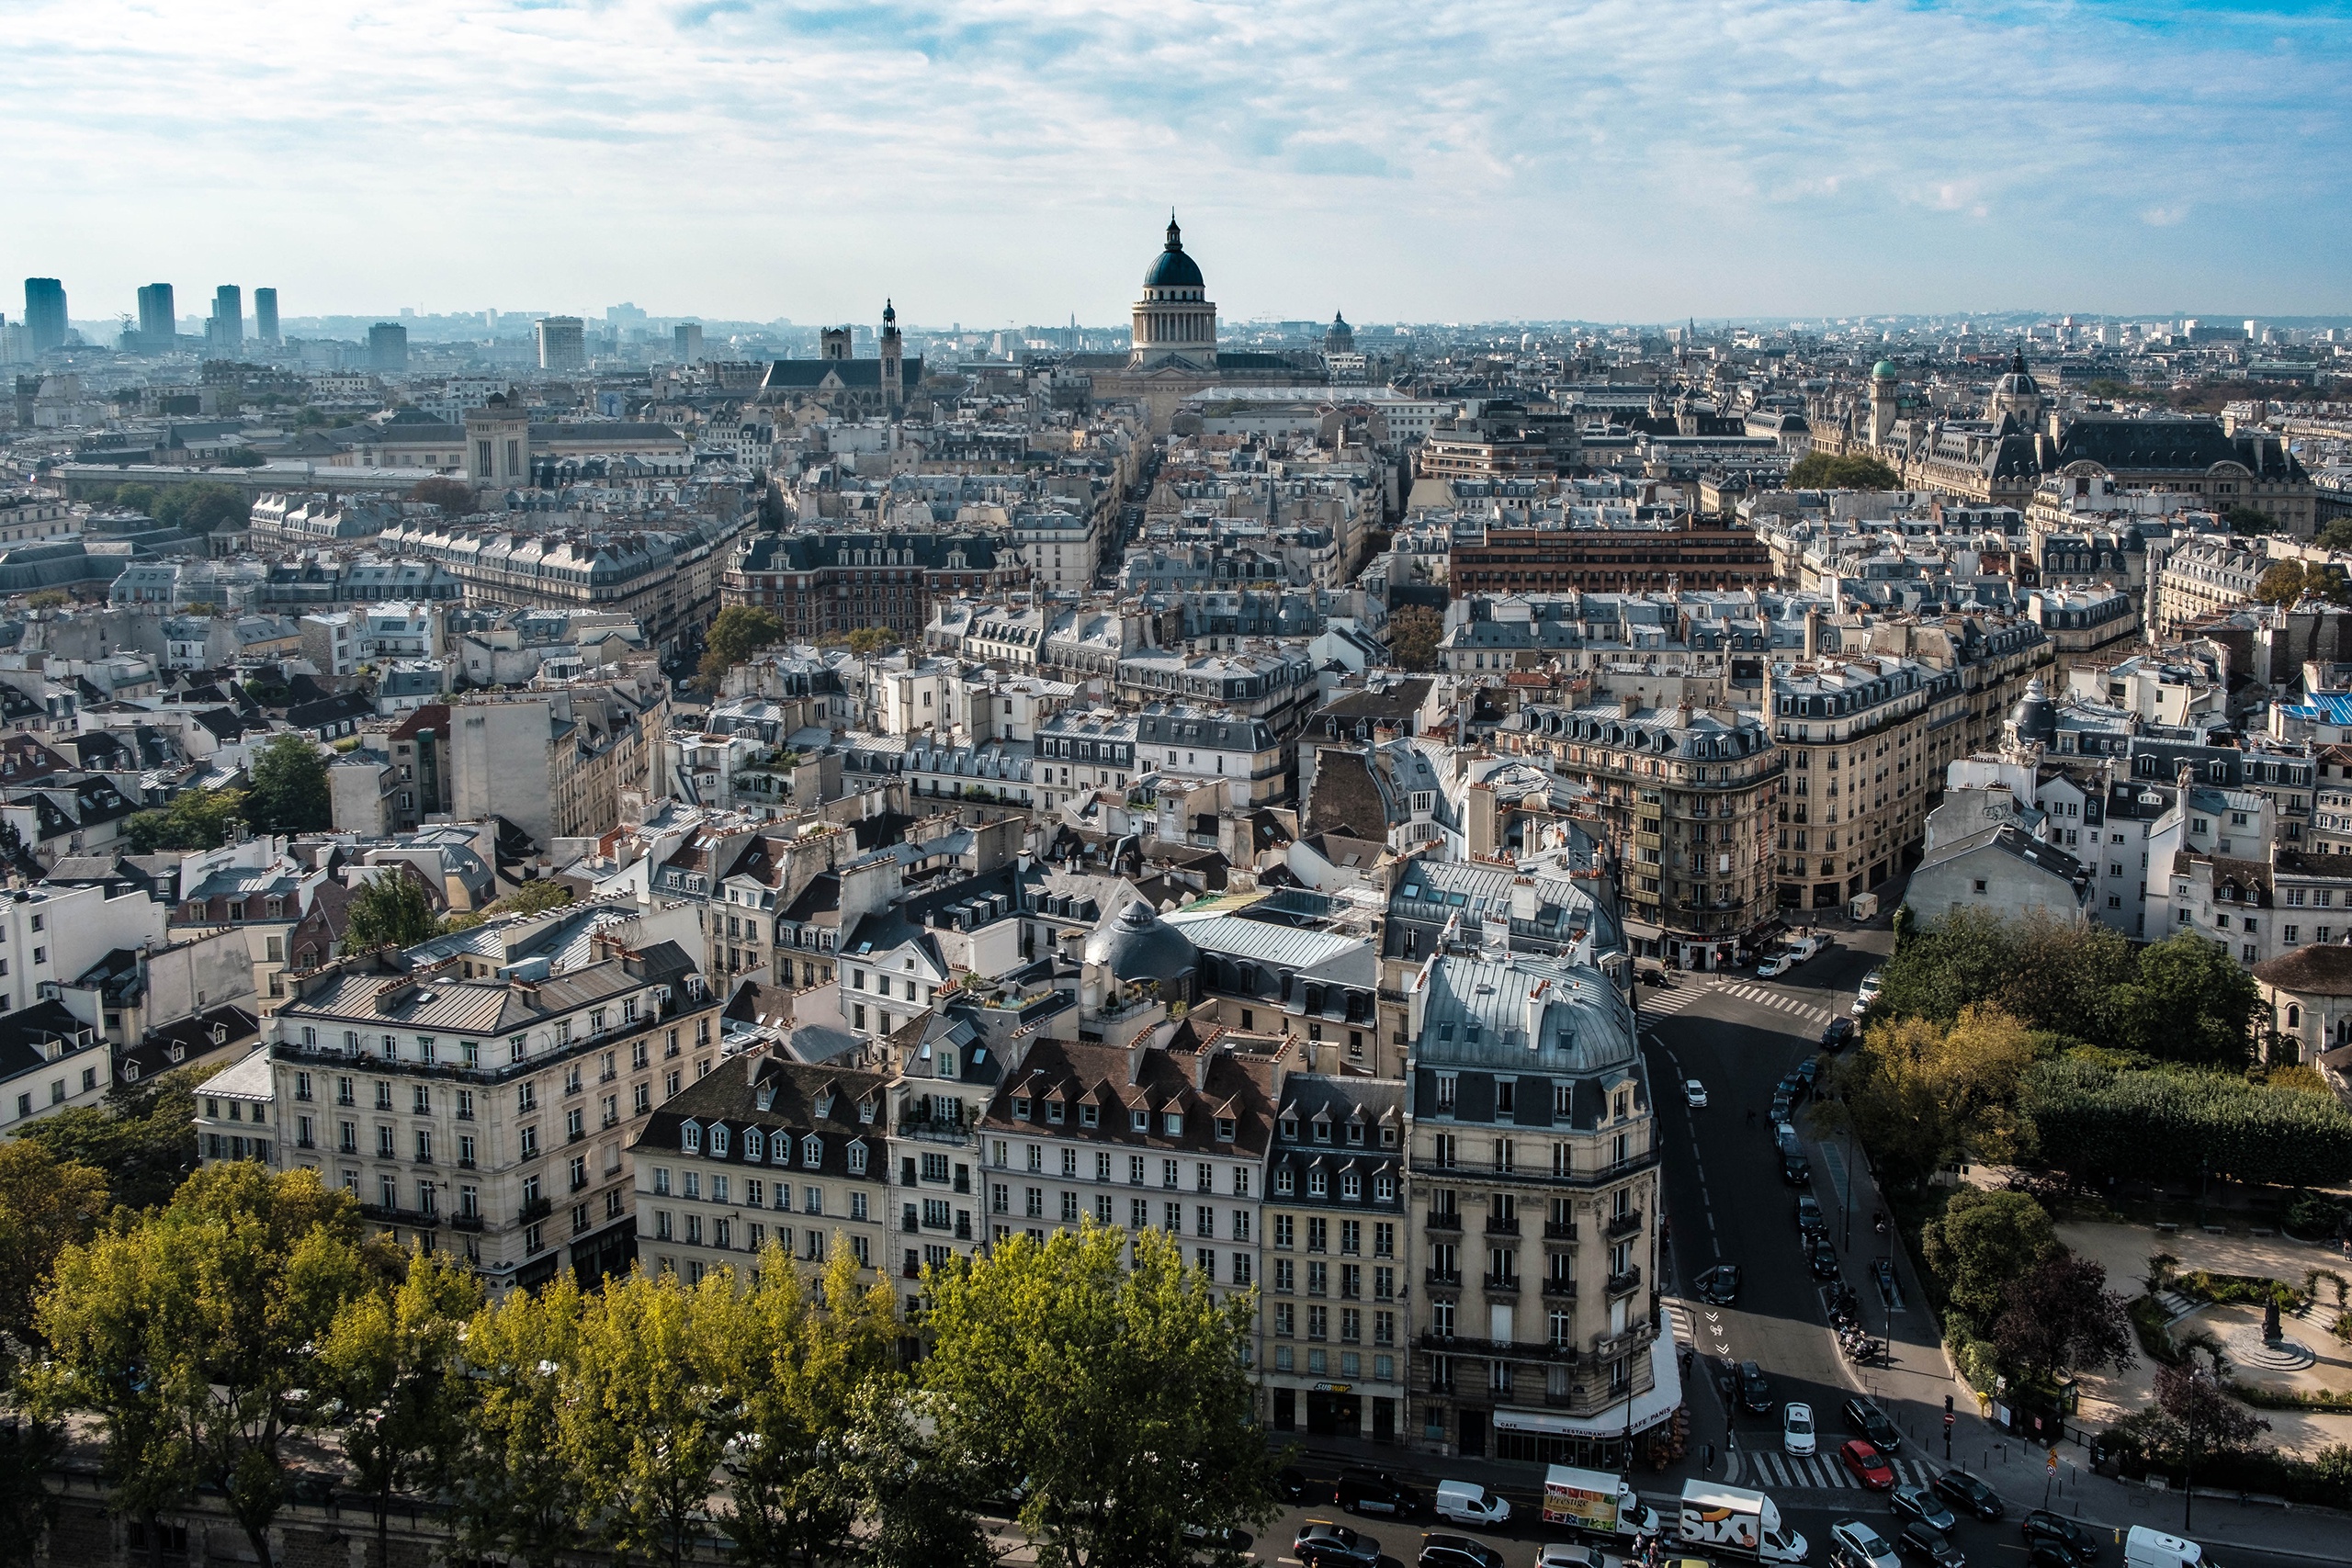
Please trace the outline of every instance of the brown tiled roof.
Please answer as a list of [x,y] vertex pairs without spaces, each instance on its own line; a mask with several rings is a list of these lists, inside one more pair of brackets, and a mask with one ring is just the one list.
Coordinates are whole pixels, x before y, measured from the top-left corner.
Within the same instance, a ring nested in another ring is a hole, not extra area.
[[2301,947],[2255,966],[2250,973],[2258,980],[2279,990],[2304,995],[2352,996],[2352,944],[2324,943]]

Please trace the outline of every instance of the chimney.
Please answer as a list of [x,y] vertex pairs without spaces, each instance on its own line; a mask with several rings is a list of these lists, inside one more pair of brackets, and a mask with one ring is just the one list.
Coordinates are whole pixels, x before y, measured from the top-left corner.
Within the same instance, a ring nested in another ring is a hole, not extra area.
[[1522,876],[1515,879],[1510,892],[1510,916],[1514,920],[1532,922],[1537,910],[1537,897],[1534,884],[1532,878]]
[[1810,663],[1815,661],[1818,652],[1821,618],[1818,606],[1808,606],[1804,619],[1803,656],[1805,662]]

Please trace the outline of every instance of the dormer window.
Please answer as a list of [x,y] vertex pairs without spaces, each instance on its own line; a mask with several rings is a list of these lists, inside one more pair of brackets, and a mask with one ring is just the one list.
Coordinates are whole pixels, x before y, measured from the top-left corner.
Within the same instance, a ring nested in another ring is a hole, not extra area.
[[722,1125],[714,1125],[709,1132],[709,1153],[715,1157],[724,1157],[728,1155],[729,1145],[729,1129]]
[[764,1134],[758,1129],[746,1129],[743,1135],[742,1151],[743,1157],[747,1162],[761,1163],[765,1159]]
[[822,1142],[818,1135],[811,1134],[805,1136],[801,1142],[802,1163],[807,1168],[815,1169],[822,1164]]
[[1328,1174],[1318,1167],[1308,1171],[1307,1196],[1319,1198],[1328,1195]]
[[1216,1121],[1216,1135],[1218,1142],[1230,1143],[1236,1140],[1237,1129],[1236,1119],[1227,1117],[1217,1117]]
[[1092,1102],[1087,1101],[1080,1105],[1080,1124],[1083,1127],[1097,1127],[1100,1120],[1100,1108]]
[[1384,1124],[1381,1130],[1380,1143],[1383,1147],[1393,1148],[1397,1145],[1397,1129],[1393,1125]]
[[702,1145],[702,1130],[695,1122],[688,1122],[681,1125],[680,1134],[682,1150],[688,1153],[699,1153]]
[[1313,1124],[1314,1132],[1314,1141],[1319,1144],[1328,1144],[1331,1142],[1331,1127],[1329,1122],[1317,1119]]
[[876,1105],[872,1100],[861,1101],[858,1110],[858,1119],[861,1123],[869,1124],[875,1120]]
[[1163,1113],[1163,1131],[1169,1136],[1181,1136],[1183,1131],[1183,1113],[1180,1111],[1168,1111]]
[[1148,1134],[1150,1129],[1150,1116],[1148,1110],[1137,1109],[1131,1111],[1131,1128],[1133,1132]]
[[1065,1121],[1065,1105],[1060,1100],[1051,1100],[1046,1102],[1046,1118],[1049,1123],[1059,1124]]
[[1374,1176],[1374,1201],[1384,1203],[1394,1202],[1396,1194],[1394,1173],[1384,1171]]
[[1621,1089],[1616,1094],[1614,1100],[1614,1116],[1616,1120],[1623,1121],[1630,1115],[1631,1102],[1629,1090]]
[[1027,1120],[1031,1118],[1032,1111],[1032,1102],[1028,1097],[1015,1097],[1012,1101],[1012,1110],[1014,1118],[1020,1120]]
[[1340,1198],[1349,1202],[1362,1201],[1362,1181],[1359,1174],[1351,1170],[1342,1173],[1340,1183]]
[[1277,1169],[1274,1176],[1274,1191],[1279,1196],[1292,1196],[1295,1190],[1295,1173],[1286,1166]]
[[935,1074],[938,1077],[952,1079],[956,1077],[956,1054],[953,1048],[941,1047],[934,1056]]
[[1284,1118],[1280,1124],[1281,1135],[1285,1141],[1296,1142],[1300,1134],[1300,1126],[1296,1118]]

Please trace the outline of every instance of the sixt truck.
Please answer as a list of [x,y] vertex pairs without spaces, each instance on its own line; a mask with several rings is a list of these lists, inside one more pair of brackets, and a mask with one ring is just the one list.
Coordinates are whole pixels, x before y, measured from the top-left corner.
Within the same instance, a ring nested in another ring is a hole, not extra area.
[[1663,1525],[1657,1512],[1642,1504],[1629,1482],[1612,1473],[1554,1465],[1547,1470],[1544,1495],[1544,1522],[1597,1535],[1632,1539],[1657,1536]]
[[1776,1505],[1761,1492],[1692,1480],[1685,1484],[1680,1503],[1677,1538],[1683,1546],[1739,1555],[1768,1562],[1802,1563],[1809,1547],[1804,1536],[1784,1529]]

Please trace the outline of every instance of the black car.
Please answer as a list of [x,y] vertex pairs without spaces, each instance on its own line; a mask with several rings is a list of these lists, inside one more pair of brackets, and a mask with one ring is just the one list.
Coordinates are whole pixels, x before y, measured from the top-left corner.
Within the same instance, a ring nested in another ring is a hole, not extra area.
[[2043,1539],[2029,1543],[2028,1568],[2084,1568],[2084,1560],[2070,1548],[2053,1539]]
[[1335,1502],[1348,1512],[1410,1517],[1419,1508],[1419,1495],[1396,1477],[1381,1471],[1353,1470],[1342,1472],[1335,1488]]
[[1902,1442],[1900,1428],[1870,1399],[1857,1396],[1848,1399],[1843,1409],[1847,1428],[1862,1437],[1882,1452],[1891,1454],[1899,1451]]
[[2098,1554],[2099,1543],[2095,1533],[2077,1521],[2047,1510],[2036,1509],[2025,1516],[2020,1528],[2029,1548],[2037,1540],[2055,1540],[2071,1551],[2076,1558],[2085,1562],[2095,1560]]
[[1655,969],[1645,969],[1638,974],[1640,983],[1655,987],[1667,987],[1673,983],[1669,976],[1662,970]]
[[1695,1283],[1695,1292],[1703,1303],[1715,1305],[1730,1305],[1736,1302],[1740,1289],[1741,1272],[1739,1266],[1735,1264],[1722,1264],[1707,1270],[1699,1277]]
[[1795,1201],[1795,1218],[1800,1232],[1804,1235],[1826,1234],[1827,1228],[1826,1215],[1818,1200],[1809,1193],[1800,1193]]
[[1906,1526],[1899,1534],[1894,1543],[1900,1555],[1906,1560],[1927,1563],[1931,1568],[1964,1568],[1965,1557],[1943,1533],[1921,1523],[1915,1522]]
[[1838,1278],[1840,1268],[1836,1250],[1826,1235],[1813,1237],[1808,1246],[1807,1258],[1808,1266],[1816,1279],[1825,1280]]
[[1781,1163],[1782,1179],[1789,1185],[1802,1189],[1811,1186],[1812,1175],[1809,1158],[1803,1155],[1783,1156]]
[[1794,1074],[1809,1092],[1816,1083],[1820,1064],[1818,1057],[1808,1057],[1794,1069]]
[[1284,1465],[1278,1470],[1275,1479],[1275,1488],[1279,1496],[1288,1502],[1298,1503],[1307,1501],[1311,1491],[1320,1497],[1322,1489],[1311,1487],[1306,1475],[1295,1466]]
[[1905,1518],[1942,1534],[1948,1534],[1957,1529],[1957,1519],[1947,1507],[1926,1488],[1915,1485],[1897,1486],[1889,1498],[1891,1510],[1897,1517]]
[[1998,1495],[1986,1483],[1962,1470],[1949,1470],[1936,1477],[1933,1486],[1937,1494],[1959,1507],[1988,1521],[2001,1519],[2005,1514],[2005,1507]]
[[1803,1098],[1806,1089],[1806,1082],[1793,1070],[1782,1077],[1775,1088],[1776,1097],[1785,1097],[1793,1102]]
[[1854,1021],[1849,1017],[1833,1018],[1825,1028],[1820,1038],[1821,1047],[1833,1053],[1841,1051],[1851,1043],[1855,1031]]
[[1774,1401],[1770,1387],[1758,1362],[1751,1359],[1739,1362],[1736,1374],[1739,1399],[1743,1408],[1752,1414],[1766,1414],[1771,1410]]
[[1503,1560],[1498,1552],[1468,1537],[1447,1534],[1432,1534],[1424,1536],[1416,1568],[1503,1568]]
[[1294,1542],[1294,1554],[1306,1568],[1376,1568],[1382,1552],[1379,1543],[1347,1527],[1325,1521],[1314,1521],[1303,1526]]
[[1770,1119],[1775,1124],[1790,1122],[1792,1111],[1792,1102],[1786,1093],[1776,1092],[1770,1103]]

